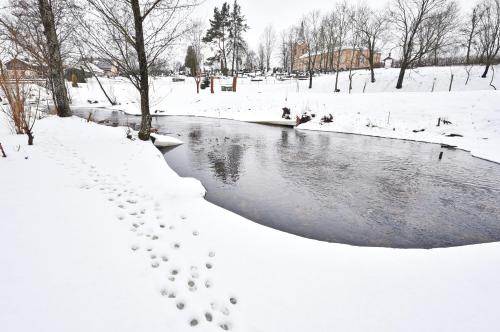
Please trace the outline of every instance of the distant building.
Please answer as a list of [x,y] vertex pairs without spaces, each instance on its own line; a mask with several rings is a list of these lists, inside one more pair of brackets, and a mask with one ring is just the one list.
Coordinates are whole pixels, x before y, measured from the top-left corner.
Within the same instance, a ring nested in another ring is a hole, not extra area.
[[93,64],[98,67],[102,71],[104,76],[110,77],[114,77],[118,76],[119,72],[118,68],[113,62],[106,59],[97,59],[93,61]]
[[[369,64],[368,59],[370,54],[368,49],[360,49],[349,47],[343,47],[340,52],[340,63],[338,67],[339,70],[345,70],[350,69],[352,63],[352,69],[365,69],[369,68]],[[337,49],[333,54],[325,51],[311,55],[314,59],[314,70],[319,71],[332,71],[337,69],[337,64],[339,55],[339,51]],[[304,72],[308,70],[309,56],[307,46],[304,42],[303,44],[297,44],[294,48],[294,61],[292,70],[295,71]],[[381,52],[374,53],[374,64],[379,65],[381,62]]]
[[16,76],[22,78],[40,78],[45,76],[46,70],[42,67],[38,65],[30,63],[26,58],[24,61],[17,58],[15,58],[5,63],[5,67],[9,76],[14,77]]
[[92,62],[90,60],[82,59],[75,64],[75,65],[70,67],[69,69],[71,69],[82,70],[87,78],[93,77],[94,75],[100,77],[106,76],[105,75],[105,71],[100,68]]
[[385,70],[386,69],[392,68],[394,63],[394,59],[391,57],[391,53],[389,53],[389,56],[383,60]]
[[95,75],[99,77],[115,77],[119,75],[119,70],[116,64],[109,60],[101,58],[95,58],[89,57],[91,58],[82,58],[72,67],[79,69],[83,69],[88,77]]

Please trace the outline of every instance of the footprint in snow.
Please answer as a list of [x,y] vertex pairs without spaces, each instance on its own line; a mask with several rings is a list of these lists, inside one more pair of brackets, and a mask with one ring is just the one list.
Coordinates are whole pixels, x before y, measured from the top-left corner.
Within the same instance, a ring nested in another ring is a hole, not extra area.
[[189,280],[187,284],[188,284],[188,287],[189,291],[194,292],[198,289],[197,288],[196,284],[193,280]]

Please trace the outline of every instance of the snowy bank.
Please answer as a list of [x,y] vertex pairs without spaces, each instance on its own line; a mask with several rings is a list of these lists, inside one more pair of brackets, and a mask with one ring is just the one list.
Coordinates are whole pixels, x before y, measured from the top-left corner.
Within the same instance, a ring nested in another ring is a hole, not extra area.
[[5,331],[204,331],[424,331],[496,331],[500,322],[497,308],[500,304],[500,243],[428,251],[362,248],[312,241],[266,228],[213,205],[203,199],[204,189],[197,180],[180,178],[171,170],[151,143],[126,140],[124,129],[104,127],[75,118],[65,119],[49,118],[40,121],[36,128],[35,147],[26,147],[25,137],[0,136],[9,158],[0,159],[0,252],[0,327]]
[[[377,69],[377,83],[369,83],[369,71],[356,71],[353,93],[348,93],[348,72],[340,73],[341,94],[332,94],[335,78],[334,74],[315,77],[312,90],[307,89],[308,82],[296,81],[280,82],[271,77],[260,83],[252,82],[248,79],[239,79],[238,92],[221,92],[219,88],[225,81],[217,81],[216,92],[213,96],[208,90],[203,90],[197,96],[193,79],[182,83],[173,83],[170,78],[161,78],[153,80],[151,92],[152,100],[152,114],[157,115],[187,115],[231,119],[250,122],[282,124],[282,107],[289,107],[292,112],[292,119],[306,111],[317,115],[314,121],[300,127],[299,129],[333,131],[446,144],[456,146],[484,159],[500,162],[500,150],[495,148],[500,142],[500,92],[496,91],[489,85],[490,79],[479,78],[482,67],[476,66],[471,71],[471,76],[466,86],[466,72],[463,67],[435,67],[419,68],[408,72],[404,89],[400,91],[394,88],[398,73],[397,69]],[[141,114],[137,94],[131,84],[121,79],[106,81],[105,85],[121,103],[115,107],[129,114]],[[77,88],[71,88],[74,104],[80,106],[95,107],[86,100],[95,99],[101,103],[106,100],[94,81]],[[333,124],[320,125],[321,118],[329,114],[333,115]],[[453,92],[448,92],[451,72],[454,76]],[[493,83],[500,87],[500,75]],[[437,126],[439,118],[446,121]],[[285,121],[286,126],[294,122]]]

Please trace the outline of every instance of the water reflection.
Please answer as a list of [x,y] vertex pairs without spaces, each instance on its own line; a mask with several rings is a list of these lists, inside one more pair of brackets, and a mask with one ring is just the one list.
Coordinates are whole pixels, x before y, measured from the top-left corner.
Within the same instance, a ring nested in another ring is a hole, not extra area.
[[221,144],[217,143],[210,152],[208,152],[207,156],[215,176],[228,185],[230,183],[235,183],[239,180],[241,163],[244,153],[244,149],[241,145],[231,144],[228,145],[224,143]]

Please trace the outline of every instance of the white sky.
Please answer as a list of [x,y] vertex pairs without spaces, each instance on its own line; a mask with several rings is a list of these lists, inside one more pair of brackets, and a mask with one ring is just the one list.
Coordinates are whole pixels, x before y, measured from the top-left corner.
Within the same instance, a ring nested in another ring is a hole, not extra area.
[[[332,9],[337,1],[333,0],[237,0],[242,8],[242,13],[246,16],[250,29],[247,34],[247,39],[251,48],[256,49],[259,42],[260,36],[266,25],[273,24],[279,36],[279,31],[288,27],[297,22],[303,15],[312,10],[318,9],[324,12]],[[205,20],[208,27],[208,21],[213,15],[213,8],[216,6],[220,7],[225,1],[232,4],[234,0],[207,0],[195,11],[194,16]],[[375,8],[382,8],[389,2],[385,0],[364,0],[364,2]],[[471,8],[475,0],[458,0],[463,10]],[[360,2],[357,0],[349,0],[349,3],[356,4]]]

